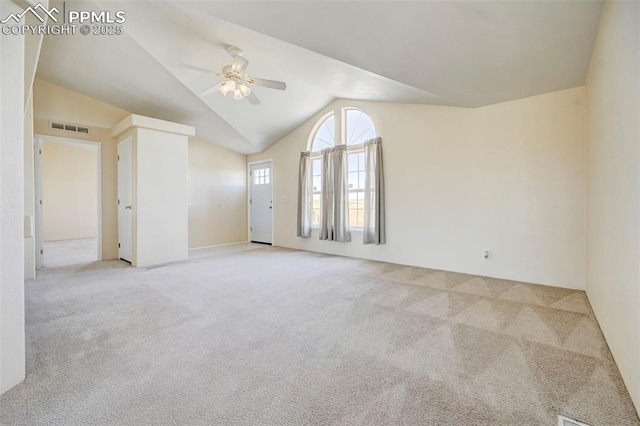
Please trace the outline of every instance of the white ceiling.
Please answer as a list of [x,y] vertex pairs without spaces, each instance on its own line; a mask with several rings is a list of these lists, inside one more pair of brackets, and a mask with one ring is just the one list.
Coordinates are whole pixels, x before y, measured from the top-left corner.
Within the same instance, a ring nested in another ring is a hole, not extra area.
[[[124,10],[128,13],[123,36],[46,36],[37,76],[132,112],[196,126],[198,137],[244,154],[260,152],[337,98],[393,102],[406,102],[475,107],[583,85],[602,8],[602,1],[358,1],[211,1],[118,2],[99,0],[67,3],[66,8]],[[218,71],[232,60],[223,48],[229,43],[241,47],[249,61],[249,75],[283,81],[289,86],[285,92],[255,87],[262,104],[255,106],[216,93],[203,99],[196,94],[220,81],[214,76],[176,67],[180,61]]]

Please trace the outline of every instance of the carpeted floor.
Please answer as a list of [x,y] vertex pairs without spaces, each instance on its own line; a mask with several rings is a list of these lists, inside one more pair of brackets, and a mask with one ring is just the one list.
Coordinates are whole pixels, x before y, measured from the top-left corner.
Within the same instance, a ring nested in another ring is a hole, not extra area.
[[286,425],[322,424],[369,425],[554,425],[558,411],[592,425],[640,425],[633,407],[583,292],[277,248],[265,248],[199,258],[154,269],[135,269],[117,261],[46,270],[39,280],[27,282],[27,380],[0,398],[0,423],[4,425],[172,424],[191,425],[207,424]]
[[79,239],[52,241],[48,241],[44,242],[43,268],[56,268],[62,266],[77,265],[85,263],[96,262],[98,258],[97,238],[86,238],[84,239]]

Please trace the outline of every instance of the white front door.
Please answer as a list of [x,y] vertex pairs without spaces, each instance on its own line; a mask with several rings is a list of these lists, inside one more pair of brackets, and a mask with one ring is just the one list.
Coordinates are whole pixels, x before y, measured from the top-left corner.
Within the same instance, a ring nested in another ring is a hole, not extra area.
[[252,242],[272,244],[272,182],[272,166],[270,161],[264,163],[254,164],[250,166],[250,238]]
[[119,247],[119,258],[132,263],[132,242],[133,232],[132,223],[133,223],[132,212],[132,139],[128,139],[118,144],[118,225]]

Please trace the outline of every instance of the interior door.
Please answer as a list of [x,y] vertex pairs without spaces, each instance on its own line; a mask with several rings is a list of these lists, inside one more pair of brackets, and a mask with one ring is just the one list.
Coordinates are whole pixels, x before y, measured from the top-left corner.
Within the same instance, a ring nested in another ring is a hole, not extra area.
[[272,244],[272,216],[273,212],[272,191],[272,166],[270,162],[250,165],[250,234],[252,242]]
[[119,258],[132,263],[132,241],[133,237],[132,196],[132,139],[128,139],[118,144],[118,225],[119,247]]

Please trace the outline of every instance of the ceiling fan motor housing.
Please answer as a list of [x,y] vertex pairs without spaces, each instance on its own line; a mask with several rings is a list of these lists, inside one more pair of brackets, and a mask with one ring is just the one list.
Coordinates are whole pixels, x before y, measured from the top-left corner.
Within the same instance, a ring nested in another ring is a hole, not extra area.
[[229,44],[226,48],[226,51],[233,57],[238,56],[242,56],[243,52],[240,48],[230,45]]

